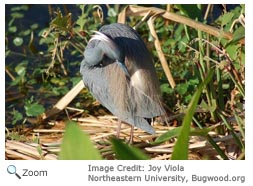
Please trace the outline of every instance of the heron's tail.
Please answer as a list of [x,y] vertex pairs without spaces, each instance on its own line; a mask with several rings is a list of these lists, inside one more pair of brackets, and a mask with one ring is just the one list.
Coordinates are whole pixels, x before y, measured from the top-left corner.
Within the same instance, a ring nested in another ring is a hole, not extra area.
[[144,118],[140,117],[136,117],[132,118],[129,118],[122,121],[124,121],[135,127],[139,128],[150,134],[155,134],[155,130],[154,129]]

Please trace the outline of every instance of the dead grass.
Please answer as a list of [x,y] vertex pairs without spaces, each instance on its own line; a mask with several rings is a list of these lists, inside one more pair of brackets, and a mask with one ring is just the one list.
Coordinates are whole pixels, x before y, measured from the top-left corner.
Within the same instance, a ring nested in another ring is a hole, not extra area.
[[[57,160],[57,155],[60,150],[60,145],[64,134],[65,122],[56,122],[51,129],[34,129],[26,135],[26,141],[8,140],[6,142],[6,146],[5,151],[6,159],[14,159],[33,160],[37,159],[52,160]],[[111,148],[110,138],[115,136],[117,125],[117,118],[113,116],[108,115],[96,117],[91,116],[82,118],[72,118],[72,120],[77,121],[80,126],[85,132],[89,134],[90,138],[105,159],[115,159],[114,153]],[[141,149],[154,160],[165,160],[170,159],[176,139],[167,142],[159,145],[151,146],[149,142],[152,142],[160,135],[175,127],[163,126],[158,123],[154,123],[154,127],[156,131],[156,135],[150,135],[139,129],[135,129],[134,134],[134,143],[133,145]],[[189,143],[189,159],[220,159],[220,157],[215,150],[204,137],[192,136]],[[214,140],[220,147],[223,150],[229,155],[231,159],[235,159],[240,155],[234,141],[231,135],[224,136],[218,136],[213,132],[210,133]],[[123,123],[120,138],[127,142],[129,139],[130,127]],[[35,138],[38,138],[39,143],[33,143]]]

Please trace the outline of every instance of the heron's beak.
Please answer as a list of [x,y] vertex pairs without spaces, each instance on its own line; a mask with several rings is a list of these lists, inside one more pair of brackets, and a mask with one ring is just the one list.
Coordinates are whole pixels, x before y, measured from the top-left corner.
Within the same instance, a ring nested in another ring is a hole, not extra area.
[[127,77],[130,78],[130,75],[127,69],[127,68],[124,63],[117,61],[116,62],[124,72]]

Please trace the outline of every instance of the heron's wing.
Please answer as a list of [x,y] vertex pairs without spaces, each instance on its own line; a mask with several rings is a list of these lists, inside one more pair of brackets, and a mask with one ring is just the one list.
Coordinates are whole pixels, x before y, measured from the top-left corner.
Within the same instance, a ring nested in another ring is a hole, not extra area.
[[165,111],[162,105],[162,101],[161,96],[158,85],[160,85],[159,84],[154,76],[153,78],[152,72],[151,74],[150,71],[146,71],[145,69],[139,69],[135,71],[135,72],[131,77],[130,90],[131,88],[131,102],[136,103],[134,107],[135,109],[136,115],[139,116],[146,118],[152,118],[158,116],[165,115]]
[[[126,118],[122,121],[128,122],[127,123],[131,124],[134,126],[143,130],[150,134],[155,134],[155,131],[153,127],[142,117],[135,116],[130,118]],[[134,125],[132,124],[133,123],[134,123]]]
[[[136,31],[129,27],[123,24],[116,24],[118,23],[104,26],[99,30],[102,32],[110,36],[118,46],[121,46],[125,53],[125,63],[130,76],[129,92],[130,92],[127,104],[131,103],[131,109],[129,110],[134,110],[136,116],[150,118],[161,115],[165,115],[165,112],[162,105],[160,89],[159,83],[156,72],[154,67],[152,58],[144,43]],[[116,84],[117,79],[113,78],[108,81],[111,81],[110,84]],[[113,95],[117,94],[118,90],[117,87],[114,91]],[[121,99],[118,100],[120,103]]]
[[[91,68],[86,65],[82,62],[80,71],[83,77],[83,80],[85,84],[89,89],[93,96],[104,106],[113,114],[121,120],[126,122],[133,126],[137,127],[151,134],[155,133],[154,129],[149,124],[144,118],[137,116],[132,112],[131,108],[131,104],[129,105],[129,90],[127,83],[122,83],[127,80],[124,74],[118,65],[114,63],[102,68]],[[116,84],[110,84],[108,80],[113,76],[117,79]],[[118,93],[116,94],[111,90],[115,90],[116,89]],[[124,100],[123,102],[117,100]]]

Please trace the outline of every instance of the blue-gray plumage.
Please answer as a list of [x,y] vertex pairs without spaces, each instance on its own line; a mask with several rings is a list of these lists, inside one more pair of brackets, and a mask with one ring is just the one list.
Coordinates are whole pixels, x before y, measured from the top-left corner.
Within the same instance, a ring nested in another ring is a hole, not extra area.
[[148,123],[146,119],[158,116],[166,115],[162,106],[159,85],[152,58],[144,43],[138,33],[130,27],[124,24],[115,23],[108,25],[102,26],[98,33],[97,31],[90,40],[84,52],[84,58],[81,64],[80,71],[82,75],[84,83],[96,99],[111,112],[121,120],[135,127],[142,129],[150,134],[154,134],[155,132],[152,126]]

